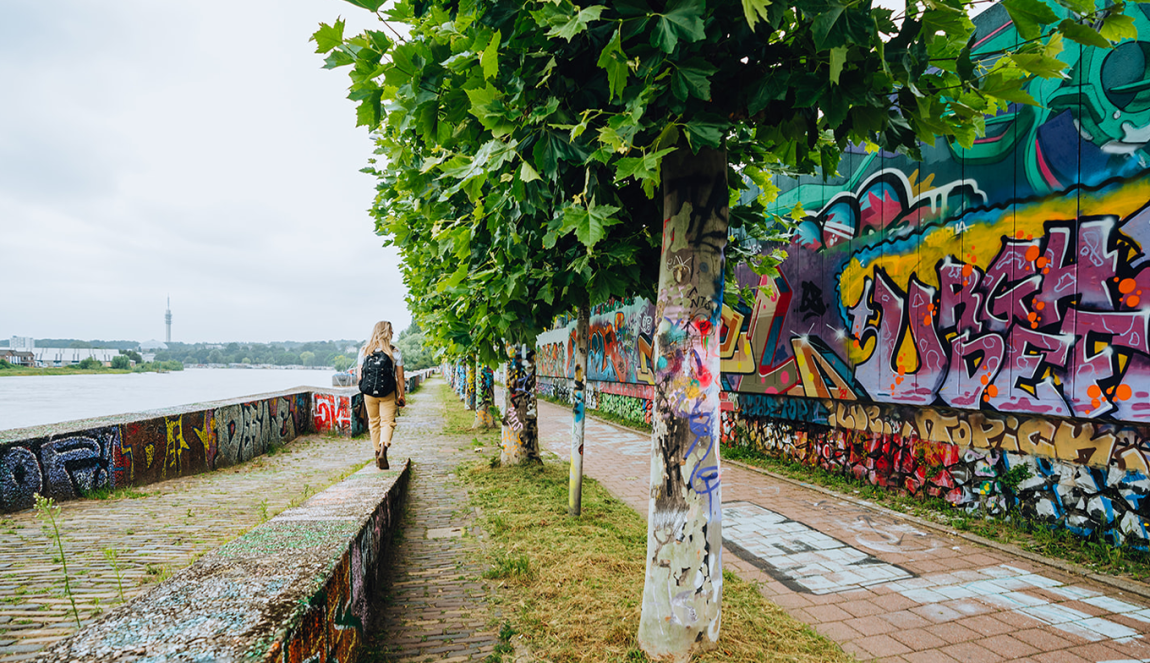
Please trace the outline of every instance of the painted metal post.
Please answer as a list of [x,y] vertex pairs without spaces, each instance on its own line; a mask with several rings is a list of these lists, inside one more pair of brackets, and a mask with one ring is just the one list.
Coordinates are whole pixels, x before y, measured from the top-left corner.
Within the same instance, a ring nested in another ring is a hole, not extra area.
[[496,425],[492,411],[494,407],[494,371],[488,366],[477,366],[477,400],[478,404],[473,428],[491,429]]
[[573,415],[569,488],[569,515],[578,517],[581,513],[585,418],[585,380],[587,372],[589,337],[589,320],[590,314],[589,305],[585,304],[578,309],[575,331],[575,346],[573,350],[573,365],[571,369],[574,374],[572,393]]
[[720,336],[724,265],[728,226],[727,165],[725,151],[703,149],[695,156],[683,147],[663,160],[664,228],[656,307],[654,360],[655,372],[651,477],[645,586],[638,637],[641,648],[654,660],[688,661],[693,654],[716,647],[720,626],[722,586],[722,550],[719,451],[720,401]]
[[535,382],[534,347],[524,344],[509,349],[509,358],[505,386],[507,400],[502,425],[501,465],[513,465],[529,461],[534,462],[542,462],[539,454]]
[[466,363],[465,388],[465,409],[474,411],[476,408],[476,369],[474,360],[470,359]]

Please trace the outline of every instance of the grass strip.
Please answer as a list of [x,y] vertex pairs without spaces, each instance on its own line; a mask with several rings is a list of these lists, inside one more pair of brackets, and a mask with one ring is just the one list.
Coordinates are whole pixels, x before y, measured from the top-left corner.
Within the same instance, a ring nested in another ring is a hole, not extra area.
[[[552,462],[501,468],[495,458],[464,464],[458,473],[468,485],[473,505],[481,507],[483,527],[490,537],[488,578],[497,586],[508,628],[522,635],[537,661],[564,661],[626,662],[648,660],[636,643],[645,570],[646,530],[645,518],[609,494],[596,480],[583,479],[583,515],[577,519],[567,516],[568,464]],[[696,659],[702,661],[802,661],[819,662],[852,661],[833,641],[826,639],[763,597],[756,586],[724,571],[723,624],[718,648]],[[471,431],[472,413],[464,410],[445,386],[439,393],[446,418],[445,433],[473,435],[473,445],[497,450],[499,431]],[[503,661],[503,652],[497,652],[488,661]]]
[[753,449],[723,446],[723,457],[767,470],[795,480],[802,481],[866,500],[894,511],[905,513],[960,531],[971,533],[996,542],[1013,545],[1032,553],[1069,562],[1097,572],[1150,583],[1150,553],[1127,546],[1115,547],[1098,537],[1087,538],[1079,537],[1063,527],[1055,527],[1023,517],[1017,510],[998,518],[967,512],[950,504],[941,498],[917,497],[871,484],[848,475],[837,473],[789,459],[770,456]]

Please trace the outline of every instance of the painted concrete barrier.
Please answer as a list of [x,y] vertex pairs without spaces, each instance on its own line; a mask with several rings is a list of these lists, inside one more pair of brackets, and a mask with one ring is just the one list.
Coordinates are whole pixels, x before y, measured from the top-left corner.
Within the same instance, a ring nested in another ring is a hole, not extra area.
[[351,437],[367,430],[361,396],[357,389],[317,389],[301,387],[281,392],[34,427],[0,431],[0,513],[32,508],[36,492],[59,501],[74,499],[96,489],[146,485],[155,482],[229,467],[252,459],[309,432],[330,432]]
[[85,661],[354,661],[364,637],[364,625],[371,622],[374,594],[381,582],[393,530],[398,524],[411,469],[406,462],[401,469],[381,472],[370,465],[297,507],[286,511],[204,557],[178,575],[46,651],[37,660],[45,662]]

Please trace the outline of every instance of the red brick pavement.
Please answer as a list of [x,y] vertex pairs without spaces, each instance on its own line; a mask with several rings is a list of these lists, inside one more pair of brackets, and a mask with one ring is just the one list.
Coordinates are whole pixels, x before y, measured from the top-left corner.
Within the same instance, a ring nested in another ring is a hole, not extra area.
[[[1150,631],[1150,600],[1016,556],[928,529],[848,499],[838,498],[729,464],[721,470],[724,510],[725,566],[743,578],[760,584],[762,594],[863,660],[918,663],[959,661],[966,663],[1005,661],[1150,663],[1150,645],[1144,636]],[[642,514],[647,514],[650,465],[650,436],[589,418],[586,428],[584,471]],[[539,401],[539,426],[543,448],[569,459],[570,409]]]

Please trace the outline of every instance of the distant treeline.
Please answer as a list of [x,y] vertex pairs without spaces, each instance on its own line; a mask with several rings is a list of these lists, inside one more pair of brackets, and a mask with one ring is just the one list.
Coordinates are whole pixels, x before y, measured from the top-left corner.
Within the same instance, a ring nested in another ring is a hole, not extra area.
[[[335,367],[342,370],[354,363],[359,348],[364,340],[345,340],[302,342],[291,341],[268,343],[189,343],[167,342],[168,350],[156,351],[155,362],[177,361],[183,364],[253,364],[298,365],[322,367]],[[436,363],[431,352],[423,346],[424,334],[414,324],[399,335],[395,343],[403,353],[406,371],[432,367]],[[137,350],[141,342],[120,340],[112,341],[68,339],[34,339],[37,348],[84,348]],[[0,347],[8,347],[9,340],[0,341]]]

